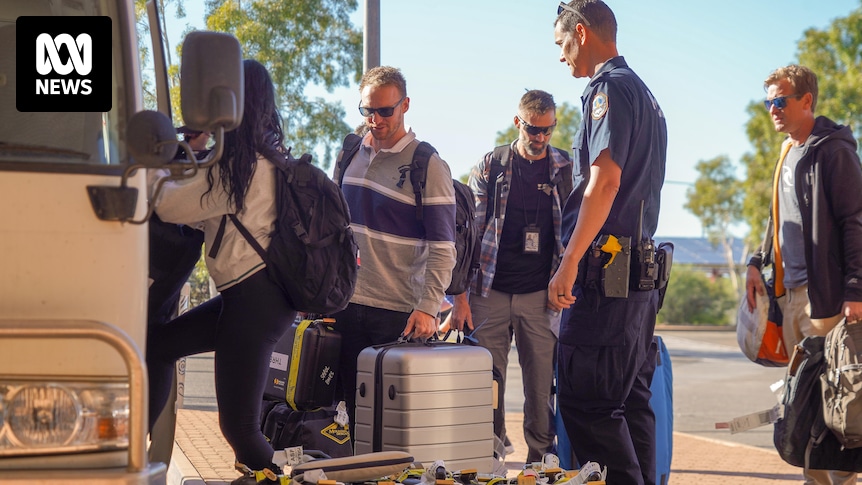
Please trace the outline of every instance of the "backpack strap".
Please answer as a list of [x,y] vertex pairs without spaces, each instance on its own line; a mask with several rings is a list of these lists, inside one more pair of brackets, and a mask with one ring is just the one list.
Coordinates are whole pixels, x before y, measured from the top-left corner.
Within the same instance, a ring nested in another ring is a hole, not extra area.
[[228,216],[234,224],[238,230],[243,236],[247,241],[255,250],[265,263],[268,259],[266,253],[266,252],[257,240],[253,236],[243,224],[238,219],[235,214],[229,214]]
[[[560,198],[561,209],[564,207],[567,200],[573,189],[573,181],[572,177],[573,169],[571,162],[560,168],[555,177],[551,181],[551,185],[557,187]],[[566,151],[549,146],[549,149],[555,150],[570,162],[570,159]]]
[[218,253],[223,239],[226,226],[226,220],[227,216],[223,215],[216,233],[216,235],[212,245],[209,250],[208,255],[210,258],[215,259]]
[[[262,259],[265,263],[267,261],[266,252],[260,244],[234,214],[223,215],[218,228],[211,248],[207,255],[214,260],[219,252],[225,231],[227,218],[231,219],[237,229]],[[267,144],[256,147],[257,152],[269,160],[277,169],[289,174],[286,164],[288,158],[291,158],[289,147],[286,154]]]
[[223,215],[218,229],[212,246],[208,254],[210,258],[215,259],[219,251],[224,235],[226,227],[226,221],[228,217],[231,220],[237,229],[262,259],[265,263],[267,261],[266,252],[260,244],[234,214]]
[[505,168],[509,163],[511,159],[511,144],[496,146],[492,153],[491,161],[487,184],[487,201],[493,200],[493,211],[486,210],[485,223],[489,221],[493,212],[495,218],[501,217],[501,194],[497,192],[496,188],[498,180],[501,181],[504,176]]
[[414,152],[411,165],[407,167],[402,167],[400,181],[396,184],[399,188],[403,186],[407,171],[410,171],[410,179],[413,189],[416,207],[416,216],[419,221],[423,221],[422,192],[425,188],[427,177],[427,169],[431,155],[437,152],[435,148],[427,142],[419,142],[419,144]]
[[343,181],[345,171],[357,152],[361,144],[362,137],[354,133],[350,133],[345,136],[340,157],[336,160],[335,175],[334,179],[340,187]]

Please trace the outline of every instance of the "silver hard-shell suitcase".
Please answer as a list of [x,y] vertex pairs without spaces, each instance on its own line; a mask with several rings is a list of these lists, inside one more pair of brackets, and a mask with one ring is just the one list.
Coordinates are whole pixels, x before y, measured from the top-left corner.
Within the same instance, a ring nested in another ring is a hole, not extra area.
[[492,356],[482,347],[436,341],[424,343],[393,343],[364,349],[358,359],[355,429],[355,454],[379,451],[404,451],[413,455],[415,460],[429,465],[436,460],[444,460],[448,470],[474,468],[483,473],[491,472],[494,440],[493,419]]

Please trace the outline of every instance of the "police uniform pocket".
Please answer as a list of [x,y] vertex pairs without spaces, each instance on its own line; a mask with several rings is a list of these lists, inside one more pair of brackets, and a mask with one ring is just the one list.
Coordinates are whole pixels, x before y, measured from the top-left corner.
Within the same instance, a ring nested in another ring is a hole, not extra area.
[[[560,342],[568,345],[583,346],[622,346],[636,339],[643,325],[651,318],[655,318],[655,301],[652,291],[644,292],[632,291],[626,299],[600,297],[593,295],[588,296],[579,304],[572,307],[561,327]],[[595,298],[600,299],[597,306]]]

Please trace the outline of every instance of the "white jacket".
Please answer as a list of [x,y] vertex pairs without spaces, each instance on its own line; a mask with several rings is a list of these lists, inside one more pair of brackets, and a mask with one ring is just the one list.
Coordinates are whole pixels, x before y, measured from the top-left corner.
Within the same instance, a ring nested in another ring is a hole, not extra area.
[[[193,178],[177,181],[170,181],[165,184],[156,203],[156,212],[163,221],[201,227],[205,234],[205,250],[207,267],[220,292],[242,281],[266,266],[260,257],[228,218],[223,238],[215,259],[209,257],[209,250],[212,246],[223,215],[234,213],[233,203],[219,182],[220,170],[216,164],[213,168],[214,185],[211,192],[202,197],[207,189],[207,170],[200,170]],[[244,209],[236,216],[265,250],[269,245],[276,215],[275,198],[275,166],[260,154],[244,202]]]

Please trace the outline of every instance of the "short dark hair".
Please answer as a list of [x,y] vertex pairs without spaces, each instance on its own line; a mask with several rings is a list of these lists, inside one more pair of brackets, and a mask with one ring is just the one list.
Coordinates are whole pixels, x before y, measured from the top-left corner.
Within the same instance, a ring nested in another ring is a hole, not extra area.
[[367,71],[362,78],[359,87],[360,92],[367,86],[375,86],[392,85],[396,87],[402,97],[407,97],[406,81],[399,68],[388,66],[378,66]]
[[804,66],[793,64],[774,70],[764,81],[764,89],[768,89],[769,86],[775,84],[784,79],[788,80],[797,95],[812,94],[812,113],[815,110],[818,96],[818,84],[816,74],[810,69]]
[[528,90],[521,98],[518,109],[519,113],[530,114],[537,114],[542,115],[550,111],[555,111],[556,107],[553,97],[551,94],[541,90]]
[[[588,27],[600,37],[603,41],[610,42],[616,42],[617,28],[617,23],[613,12],[608,5],[601,0],[570,0],[567,5],[579,13],[579,15],[589,23]],[[565,32],[574,32],[576,27],[580,20],[573,12],[564,9],[557,17],[555,21],[554,26],[560,25]]]

